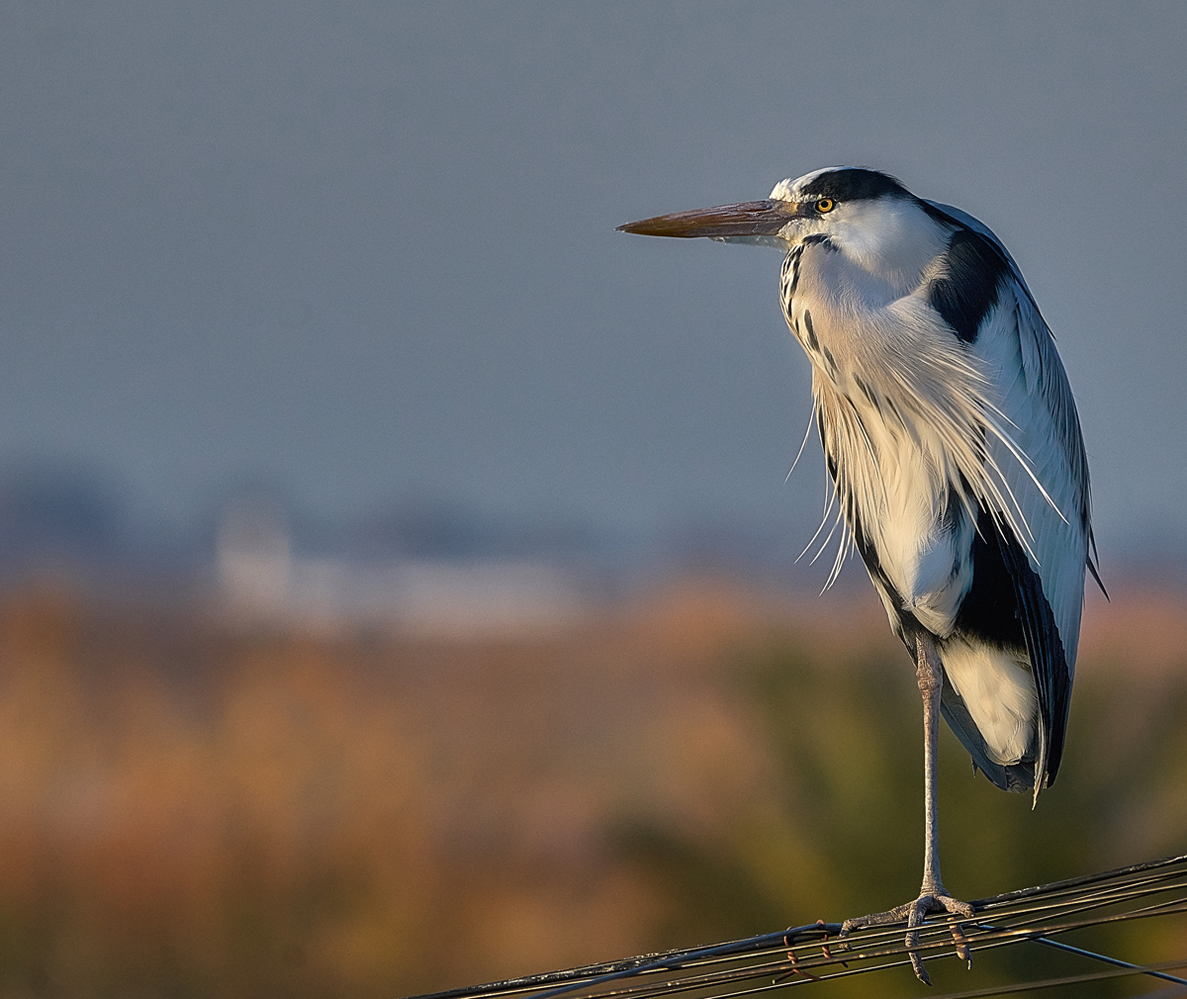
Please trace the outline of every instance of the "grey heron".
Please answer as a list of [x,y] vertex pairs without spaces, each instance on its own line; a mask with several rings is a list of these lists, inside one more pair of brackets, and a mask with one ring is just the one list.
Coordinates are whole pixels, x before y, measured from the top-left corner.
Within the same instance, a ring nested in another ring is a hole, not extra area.
[[[1052,336],[1013,258],[988,227],[959,209],[918,198],[888,174],[864,168],[831,167],[777,183],[768,199],[661,216],[618,227],[629,233],[770,245],[785,251],[779,288],[785,320],[811,361],[815,417],[835,495],[846,528],[833,573],[852,549],[861,556],[894,630],[913,657],[924,709],[925,837],[923,878],[919,898],[885,912],[846,921],[844,930],[907,920],[908,947],[918,943],[917,928],[930,913],[951,913],[958,951],[968,957],[958,920],[973,916],[972,907],[950,895],[942,883],[938,851],[936,753],[941,713],[983,774],[1002,790],[1039,792],[1054,781],[1061,761],[1081,619],[1086,568],[1093,572],[1088,467],[1077,412]],[[928,981],[921,959],[911,951],[916,974]]]

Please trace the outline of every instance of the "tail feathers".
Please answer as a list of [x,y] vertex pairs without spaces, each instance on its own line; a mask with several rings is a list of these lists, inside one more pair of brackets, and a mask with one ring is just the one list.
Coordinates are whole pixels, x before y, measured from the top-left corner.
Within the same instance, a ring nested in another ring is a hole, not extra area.
[[941,712],[949,726],[972,757],[974,767],[981,770],[994,785],[1003,790],[1019,793],[1033,791],[1035,782],[1035,767],[1033,761],[1023,761],[1016,764],[1003,764],[993,761],[988,754],[985,741],[960,697],[945,678],[941,703]]

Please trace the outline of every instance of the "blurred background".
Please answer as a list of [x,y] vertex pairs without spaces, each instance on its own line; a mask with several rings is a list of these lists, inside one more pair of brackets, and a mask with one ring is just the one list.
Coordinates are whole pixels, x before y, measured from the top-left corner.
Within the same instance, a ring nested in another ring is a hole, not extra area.
[[[3,995],[397,995],[862,913],[908,897],[918,884],[921,825],[917,692],[859,565],[821,597],[828,566],[797,558],[817,529],[826,489],[815,441],[788,477],[810,416],[809,368],[779,315],[775,251],[624,237],[613,226],[658,213],[765,196],[777,180],[837,162],[884,168],[917,193],[977,214],[1010,246],[1055,333],[1078,400],[1094,478],[1096,536],[1112,604],[1090,592],[1067,757],[1039,810],[968,777],[968,759],[945,731],[941,801],[946,882],[965,899],[1184,850],[1187,821],[1187,510],[1187,408],[1182,401],[1187,132],[1187,7],[1157,3],[918,3],[374,4],[298,1],[282,5],[8,4],[0,14],[0,985]],[[955,988],[1081,966],[1019,953],[966,974],[938,964],[932,975]],[[1097,939],[1134,960],[1177,956],[1187,933],[1150,926]],[[906,973],[881,985],[888,996],[922,991]]]

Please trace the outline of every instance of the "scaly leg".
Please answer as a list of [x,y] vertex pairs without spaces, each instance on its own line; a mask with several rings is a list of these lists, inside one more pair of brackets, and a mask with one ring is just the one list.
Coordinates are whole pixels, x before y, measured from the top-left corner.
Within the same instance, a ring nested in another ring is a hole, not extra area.
[[[921,632],[917,637],[917,680],[922,695],[924,712],[925,814],[925,850],[923,880],[919,897],[915,900],[887,911],[845,920],[840,936],[845,937],[853,929],[907,921],[908,929],[905,940],[916,975],[924,984],[930,984],[930,979],[918,954],[919,928],[929,913],[947,913],[971,919],[975,913],[972,906],[949,895],[941,880],[939,858],[937,813],[938,809],[937,766],[938,738],[943,672],[934,640],[929,633]],[[958,956],[971,963],[971,953],[961,925],[957,921],[951,928]]]

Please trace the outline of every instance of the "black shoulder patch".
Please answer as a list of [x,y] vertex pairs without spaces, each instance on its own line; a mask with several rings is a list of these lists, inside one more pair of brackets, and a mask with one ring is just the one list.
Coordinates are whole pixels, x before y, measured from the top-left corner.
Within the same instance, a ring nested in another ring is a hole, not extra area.
[[865,168],[838,168],[821,173],[799,192],[812,197],[828,197],[838,201],[873,199],[885,196],[912,197],[897,179],[885,173]]
[[1048,742],[1046,774],[1035,774],[1035,780],[1053,783],[1061,758],[1072,685],[1064,649],[1051,607],[1043,591],[1041,581],[1030,565],[1025,551],[1009,526],[999,522],[983,508],[979,512],[972,553],[973,581],[958,610],[955,630],[993,646],[1027,651],[1036,683],[1043,732]]
[[1006,259],[992,242],[973,230],[961,228],[952,234],[946,254],[947,274],[932,281],[929,291],[929,302],[963,342],[971,343],[976,340],[981,323],[998,298],[1002,282],[1010,272]]

